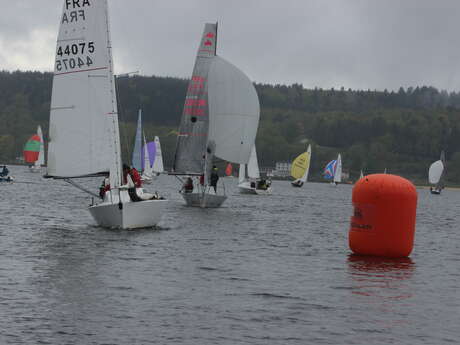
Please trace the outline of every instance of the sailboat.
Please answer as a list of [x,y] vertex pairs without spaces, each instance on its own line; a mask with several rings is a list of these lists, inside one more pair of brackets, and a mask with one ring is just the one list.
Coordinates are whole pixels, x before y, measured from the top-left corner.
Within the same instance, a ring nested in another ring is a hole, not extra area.
[[[122,171],[121,152],[115,84],[109,26],[108,7],[107,0],[101,0],[82,3],[65,1],[63,9],[57,43],[51,102],[47,177],[61,179],[86,192],[93,196],[93,203],[88,209],[99,226],[127,229],[155,226],[160,220],[167,201],[154,198],[150,193],[144,193],[141,188],[133,188],[129,174],[125,185]],[[108,176],[106,185],[107,189],[100,203],[94,203],[94,197],[100,196],[74,181],[78,177]]]
[[341,182],[342,168],[341,154],[338,154],[337,160],[333,160],[328,163],[325,168],[323,174],[325,179],[332,180],[331,183],[332,185],[336,185]]
[[[239,182],[238,187],[240,192],[244,194],[248,194],[269,195],[272,193],[271,182],[264,179],[261,179],[258,165],[256,149],[254,144],[252,148],[250,158],[247,166],[244,164],[240,164],[239,173]],[[246,178],[246,168],[247,168],[247,174],[248,178]]]
[[309,170],[311,157],[311,145],[308,145],[307,151],[298,156],[293,162],[291,168],[291,175],[295,180],[291,184],[292,186],[297,187],[302,187],[306,181],[308,177]]
[[364,175],[362,168],[360,171],[360,175],[359,179],[361,179],[365,176]]
[[237,164],[246,164],[249,160],[251,149],[255,140],[259,120],[260,108],[257,93],[252,83],[244,73],[222,58],[216,55],[217,33],[217,24],[208,24],[205,27],[199,47],[191,80],[188,88],[177,140],[173,170],[172,174],[187,176],[200,176],[200,183],[192,190],[188,188],[183,190],[182,195],[188,206],[207,207],[220,207],[227,198],[224,189],[222,194],[212,188],[211,173],[214,157]]
[[444,177],[446,173],[446,165],[445,154],[443,150],[441,153],[440,160],[433,162],[430,166],[428,174],[429,176],[429,183],[433,185],[430,189],[431,194],[435,194],[439,195],[444,187]]
[[45,154],[44,149],[44,143],[42,131],[41,126],[38,126],[37,133],[30,138],[25,144],[23,153],[25,162],[29,164],[29,172],[41,172],[41,167],[45,164],[44,157]]

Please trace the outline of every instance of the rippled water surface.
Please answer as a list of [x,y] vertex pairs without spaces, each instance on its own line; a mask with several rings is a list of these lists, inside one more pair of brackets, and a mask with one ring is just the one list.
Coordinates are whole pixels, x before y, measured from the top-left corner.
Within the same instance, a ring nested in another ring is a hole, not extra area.
[[[135,231],[118,231],[96,228],[86,207],[90,201],[87,195],[61,181],[45,180],[20,166],[9,168],[17,180],[28,183],[1,184],[0,219],[0,344],[349,344],[458,344],[460,340],[460,191],[445,190],[441,196],[430,196],[427,190],[418,189],[419,198],[415,247],[409,260],[366,260],[352,256],[348,247],[348,226],[351,213],[351,186],[341,185],[337,189],[325,184],[308,183],[301,189],[293,189],[288,182],[274,181],[275,195],[268,197],[238,195],[235,179],[225,179],[229,197],[222,209],[206,210],[184,207],[175,178],[162,175],[156,184],[148,187],[168,195],[170,202],[160,228]],[[96,188],[100,180],[90,182]]]

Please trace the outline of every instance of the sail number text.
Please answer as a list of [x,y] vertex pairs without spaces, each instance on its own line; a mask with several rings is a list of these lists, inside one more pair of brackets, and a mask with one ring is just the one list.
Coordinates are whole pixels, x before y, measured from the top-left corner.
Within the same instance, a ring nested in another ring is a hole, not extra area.
[[91,54],[95,52],[95,47],[94,42],[82,42],[82,43],[60,46],[57,49],[56,69],[58,72],[72,70],[77,68],[90,67],[93,63],[92,58],[86,54]]

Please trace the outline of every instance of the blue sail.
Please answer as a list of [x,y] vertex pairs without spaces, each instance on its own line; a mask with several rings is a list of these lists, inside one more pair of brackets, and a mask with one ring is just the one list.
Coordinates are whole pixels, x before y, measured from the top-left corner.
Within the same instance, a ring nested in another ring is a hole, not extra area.
[[329,180],[333,179],[336,170],[337,164],[337,160],[331,160],[326,166],[323,173],[324,177],[324,178]]
[[142,147],[142,129],[141,110],[139,110],[139,111],[136,134],[135,138],[134,147],[132,155],[132,165],[135,169],[139,171],[139,172],[142,171],[142,158],[143,154]]

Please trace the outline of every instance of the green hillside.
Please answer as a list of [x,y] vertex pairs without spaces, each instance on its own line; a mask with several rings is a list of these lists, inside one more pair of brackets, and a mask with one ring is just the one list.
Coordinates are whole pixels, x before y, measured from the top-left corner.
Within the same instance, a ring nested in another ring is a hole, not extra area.
[[[344,171],[350,172],[352,178],[356,178],[362,168],[367,173],[387,171],[421,182],[426,181],[426,172],[430,162],[438,159],[441,149],[446,150],[448,162],[448,181],[460,185],[460,94],[441,91],[431,87],[402,88],[397,92],[362,90],[306,89],[299,85],[276,85],[256,84],[261,106],[261,119],[256,143],[261,166],[273,166],[276,161],[289,161],[304,150],[306,141],[313,145],[311,175],[312,179],[320,179],[322,167],[340,152],[342,156]],[[131,150],[138,108],[142,106],[145,130],[149,140],[155,135],[160,135],[166,166],[170,166],[175,146],[175,134],[182,110],[188,80],[175,78],[135,76],[118,80],[119,105],[123,151],[126,158]],[[52,81],[52,74],[36,72],[5,72],[0,72],[0,162],[14,162],[28,137],[34,133],[38,124],[42,126],[46,137],[48,130],[49,107]]]

